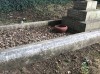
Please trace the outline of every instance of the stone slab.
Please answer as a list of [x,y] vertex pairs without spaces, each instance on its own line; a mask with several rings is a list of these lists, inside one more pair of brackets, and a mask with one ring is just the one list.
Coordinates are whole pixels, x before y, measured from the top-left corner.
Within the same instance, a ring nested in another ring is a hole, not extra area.
[[100,19],[97,20],[89,21],[88,21],[85,23],[86,25],[85,31],[89,31],[93,30],[100,29]]
[[54,39],[42,41],[42,42],[35,43],[24,45],[21,46],[8,49],[7,49],[4,51],[0,52],[0,63],[8,62],[13,60],[21,58],[20,60],[27,57],[32,57],[32,59],[46,59],[51,57],[52,56],[57,55],[63,52],[70,51],[74,51],[78,49],[80,49],[87,46],[91,45],[95,43],[100,42],[100,30],[96,30],[98,31],[88,32],[86,32],[72,35],[68,36],[66,36]]
[[75,9],[82,10],[92,10],[96,9],[97,5],[97,1],[75,1],[74,4],[73,8]]
[[95,9],[97,10],[81,10],[69,9],[67,13],[67,16],[72,17],[80,21],[91,21],[96,19],[100,19],[100,10]]
[[88,21],[79,21],[73,18],[67,17],[63,17],[62,20],[62,24],[65,24],[66,25],[73,30],[77,32],[91,31],[93,30],[100,29],[100,20]]
[[68,26],[68,28],[74,30],[76,32],[84,32],[85,30],[86,24],[84,24],[77,20],[73,18],[69,17],[63,17],[62,20],[62,24],[64,24]]
[[72,9],[68,9],[67,16],[70,17],[74,18],[80,21],[81,20],[85,20],[86,18],[86,13],[88,12],[85,11]]
[[37,27],[47,25],[53,26],[56,25],[61,24],[61,19],[57,19],[59,20],[50,20],[44,21],[32,22],[19,24],[15,24],[5,25],[0,26],[0,30],[9,29],[22,28],[23,28],[27,27],[25,28],[34,27],[32,26]]

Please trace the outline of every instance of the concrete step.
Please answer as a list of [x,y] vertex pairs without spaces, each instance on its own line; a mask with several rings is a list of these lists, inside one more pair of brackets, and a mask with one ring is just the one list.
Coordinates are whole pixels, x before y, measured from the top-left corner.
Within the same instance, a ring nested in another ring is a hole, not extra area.
[[81,10],[69,9],[67,13],[67,16],[72,17],[80,21],[91,21],[96,19],[100,19],[100,10],[96,9],[97,10]]
[[69,17],[63,17],[62,20],[62,24],[65,24],[66,25],[71,29],[77,32],[92,31],[90,30],[100,29],[100,18],[99,20],[89,21],[79,21],[73,18]]
[[74,8],[73,6],[74,9],[83,10],[89,10],[96,9],[97,5],[97,1],[75,1],[74,4]]
[[93,30],[100,29],[100,19],[91,21],[81,22],[87,25],[86,26],[85,31],[89,31]]

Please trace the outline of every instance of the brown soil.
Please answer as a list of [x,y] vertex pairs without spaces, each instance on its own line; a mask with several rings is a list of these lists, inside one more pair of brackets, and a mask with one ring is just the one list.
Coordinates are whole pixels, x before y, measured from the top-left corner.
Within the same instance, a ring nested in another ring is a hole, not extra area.
[[1,68],[0,66],[0,74],[100,74],[100,43],[95,43],[97,44],[94,44],[90,46],[84,48],[76,51],[71,51],[63,53],[62,53],[51,58],[45,60],[32,62],[33,63],[22,66],[18,64],[15,67],[15,63],[14,65],[8,65],[8,69],[6,66]]
[[12,23],[20,23],[24,17],[26,20],[23,22],[31,22],[38,21],[53,20],[60,19],[63,17],[61,16],[66,16],[67,14],[67,10],[72,7],[72,3],[67,3],[69,4],[60,5],[62,4],[50,4],[44,5],[46,4],[42,5],[38,5],[35,7],[22,11],[15,11],[7,13],[0,13],[0,25],[4,25],[4,24],[8,25]]
[[18,45],[28,44],[33,42],[37,42],[41,41],[55,38],[68,35],[71,33],[57,33],[51,32],[52,28],[49,26],[40,26],[42,27],[38,27],[24,28],[11,29],[7,30],[0,30],[0,49],[6,49],[11,47],[20,46]]

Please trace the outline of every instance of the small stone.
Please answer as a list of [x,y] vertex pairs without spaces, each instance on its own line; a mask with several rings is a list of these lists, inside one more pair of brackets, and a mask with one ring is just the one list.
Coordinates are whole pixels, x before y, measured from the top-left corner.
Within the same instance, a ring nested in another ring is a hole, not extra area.
[[[48,26],[44,26],[40,27],[29,27],[25,28],[27,27],[22,28],[18,28],[12,29],[14,28],[10,29],[4,29],[6,30],[2,29],[0,32],[0,41],[2,41],[2,43],[0,43],[1,44],[0,49],[5,48],[6,44],[8,48],[9,47],[14,47],[20,45],[26,44],[34,42],[34,43],[40,41],[46,40],[54,38],[60,37],[60,32],[59,34],[55,33],[49,33],[51,32],[47,29],[49,29]],[[64,35],[63,33],[62,36]]]
[[69,73],[67,74],[71,74],[71,71],[66,71]]

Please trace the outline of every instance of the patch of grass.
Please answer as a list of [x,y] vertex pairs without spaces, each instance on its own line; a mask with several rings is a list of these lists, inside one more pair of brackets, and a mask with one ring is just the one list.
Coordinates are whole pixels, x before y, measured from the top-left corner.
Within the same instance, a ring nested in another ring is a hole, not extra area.
[[82,65],[81,69],[82,73],[83,74],[89,74],[89,67],[87,63],[88,62],[83,62]]

